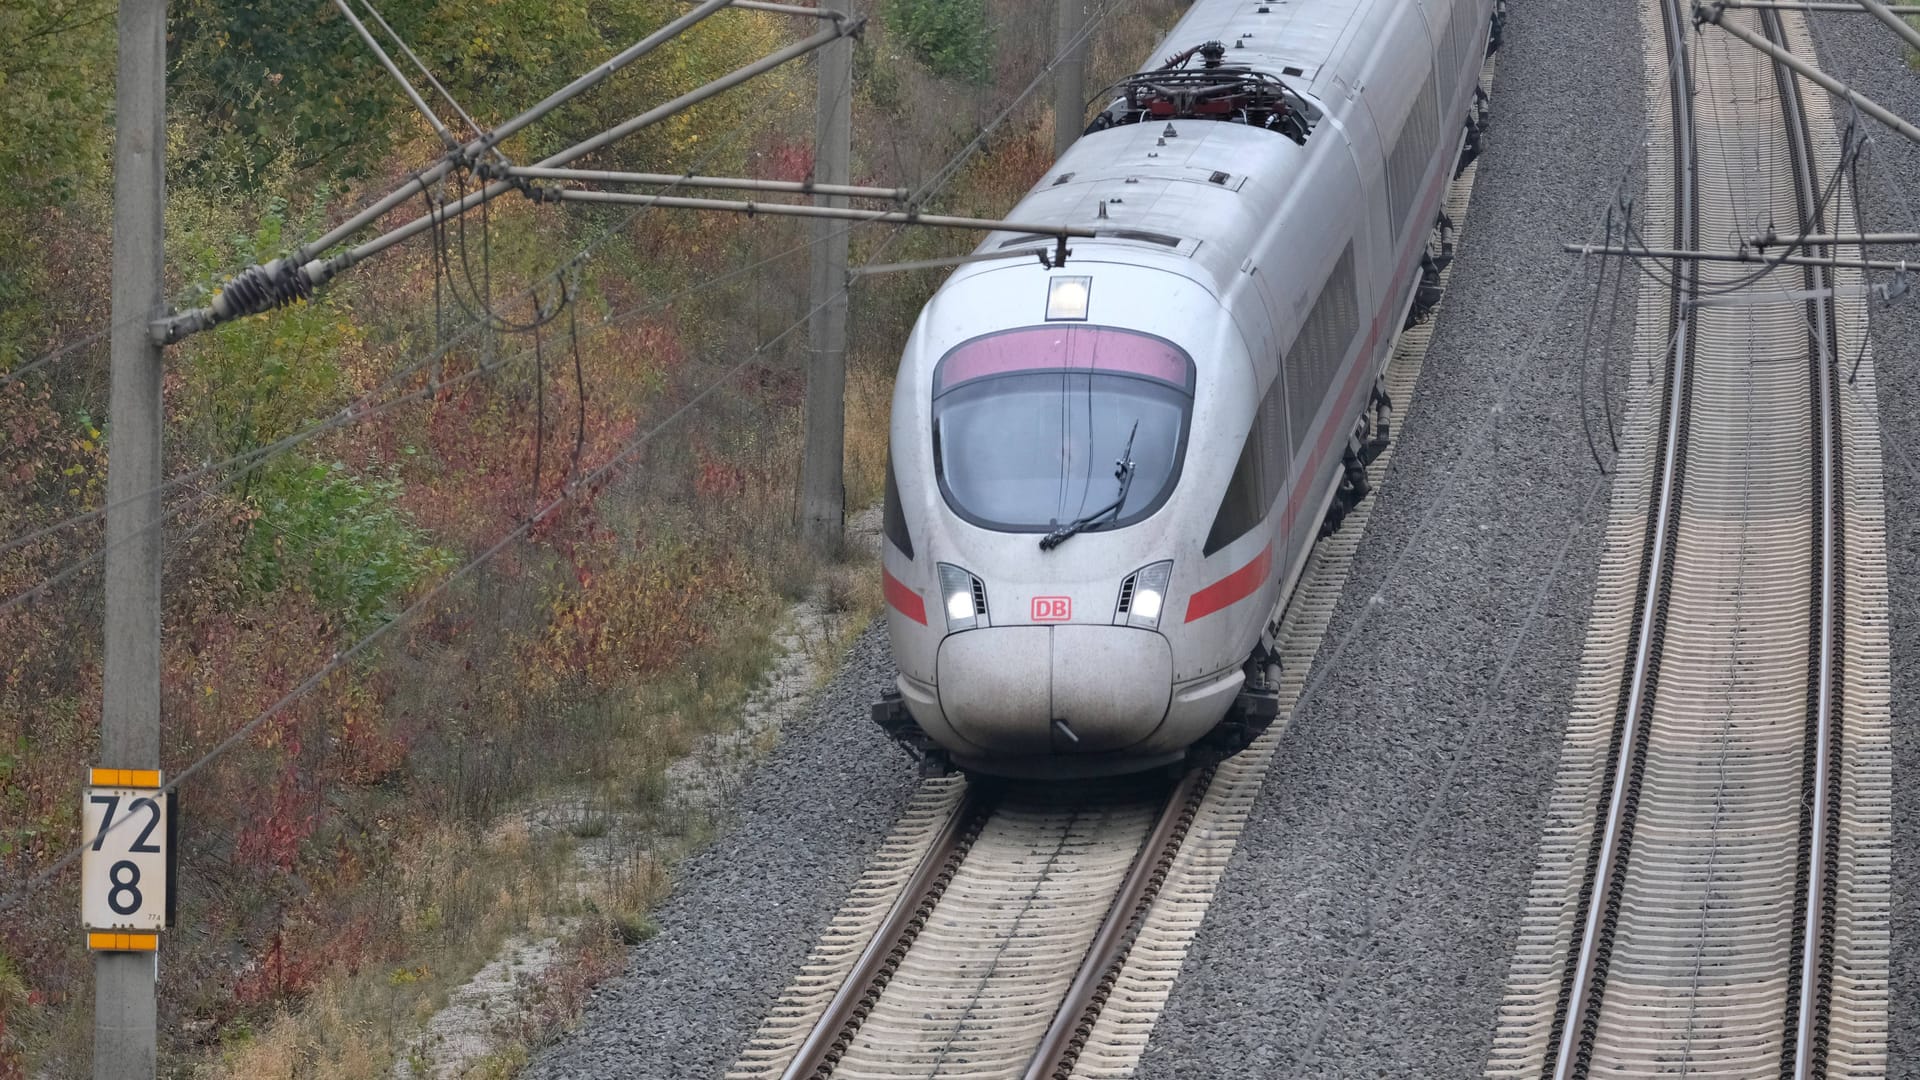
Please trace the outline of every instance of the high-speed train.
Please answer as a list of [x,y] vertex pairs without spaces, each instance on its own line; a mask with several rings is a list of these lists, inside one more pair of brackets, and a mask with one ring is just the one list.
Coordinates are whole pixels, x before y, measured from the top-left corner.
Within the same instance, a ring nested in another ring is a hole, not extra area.
[[905,347],[892,406],[882,577],[898,689],[874,708],[876,721],[938,766],[1009,776],[1064,777],[1142,771],[1241,748],[1278,710],[1273,626],[1316,538],[1365,493],[1365,465],[1384,443],[1389,406],[1378,381],[1433,263],[1429,248],[1442,196],[1477,128],[1478,73],[1497,36],[1497,0],[1195,0],[1149,66],[1116,86],[1113,101],[1009,216],[1021,222],[1095,229],[1064,253],[1046,236],[993,233],[925,306]]

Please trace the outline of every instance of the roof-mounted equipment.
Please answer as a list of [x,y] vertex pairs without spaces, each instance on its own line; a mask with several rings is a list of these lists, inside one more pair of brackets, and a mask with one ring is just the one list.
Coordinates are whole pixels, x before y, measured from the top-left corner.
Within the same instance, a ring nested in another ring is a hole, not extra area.
[[[1121,96],[1091,121],[1086,133],[1149,120],[1208,119],[1244,124],[1279,133],[1303,145],[1318,118],[1317,110],[1277,77],[1245,67],[1224,64],[1226,46],[1218,41],[1209,41],[1174,55],[1159,69],[1130,75],[1109,89]],[[1195,56],[1200,57],[1200,67],[1190,66]]]

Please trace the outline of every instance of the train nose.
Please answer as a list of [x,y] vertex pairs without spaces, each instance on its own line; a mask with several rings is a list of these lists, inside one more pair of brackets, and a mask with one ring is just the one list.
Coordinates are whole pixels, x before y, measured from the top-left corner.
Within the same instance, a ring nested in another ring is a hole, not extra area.
[[994,754],[1089,753],[1124,749],[1148,737],[1166,717],[1171,692],[1172,660],[1169,643],[1158,632],[1126,627],[1086,625],[991,627],[949,635],[942,641],[937,658],[937,683],[941,710],[958,735],[975,746]]

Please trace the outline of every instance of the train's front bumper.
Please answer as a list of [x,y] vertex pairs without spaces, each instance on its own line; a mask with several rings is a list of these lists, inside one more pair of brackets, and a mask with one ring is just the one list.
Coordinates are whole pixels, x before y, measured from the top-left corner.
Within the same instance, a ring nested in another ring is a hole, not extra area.
[[943,714],[961,739],[993,754],[1073,754],[1125,749],[1147,738],[1166,716],[1172,681],[1172,657],[1168,641],[1157,632],[1123,627],[1088,625],[990,627],[946,637],[939,650],[936,675]]
[[[1239,686],[1237,678],[1197,697],[1184,691],[1176,699],[1170,645],[1158,632],[1128,627],[1065,624],[1056,626],[989,627],[948,635],[939,646],[935,686],[902,678],[899,685],[905,705],[926,734],[949,751],[957,765],[973,771],[1022,776],[1096,775],[1140,771],[1179,761],[1194,735],[1192,721],[1203,717],[1200,732],[1219,718]],[[1180,732],[1169,739],[1170,708]]]

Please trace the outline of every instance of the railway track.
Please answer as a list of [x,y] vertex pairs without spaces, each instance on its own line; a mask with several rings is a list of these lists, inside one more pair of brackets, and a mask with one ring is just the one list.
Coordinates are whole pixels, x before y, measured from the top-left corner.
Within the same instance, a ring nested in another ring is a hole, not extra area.
[[1190,772],[1170,788],[1133,782],[1067,790],[976,785],[964,792],[837,991],[781,1074],[791,1080],[929,1075],[1021,1076],[1027,1080],[1067,1076],[1187,832],[1213,771]]
[[[1110,791],[1100,817],[1059,818],[1065,807],[973,788],[955,777],[925,783],[796,977],[727,1075],[729,1079],[971,1076],[1027,1080],[1131,1076],[1233,852],[1326,632],[1375,502],[1371,496],[1355,507],[1340,531],[1318,543],[1276,635],[1282,659],[1281,716],[1251,747],[1172,792]],[[1434,322],[1430,320],[1403,333],[1385,379],[1394,400],[1419,408],[1415,389]],[[1443,208],[1457,227],[1465,224],[1477,166],[1469,164],[1453,182]],[[1078,911],[1067,914],[1060,895],[1074,876],[1098,882],[1076,890]],[[1368,467],[1373,489],[1379,490],[1393,456],[1391,447]],[[1497,61],[1489,56],[1482,71],[1482,89],[1490,92]],[[959,903],[970,909],[991,905],[998,914],[981,921]]]
[[[1844,365],[1858,341],[1838,298],[1857,294],[1857,274],[1832,266],[1755,276],[1750,268],[1675,260],[1653,270],[1669,287],[1641,309],[1640,351],[1662,374],[1645,392],[1623,459],[1575,715],[1489,1073],[1575,1079],[1680,1072],[1698,1075],[1811,1077],[1884,1071],[1885,715],[1884,574],[1870,387],[1848,386]],[[1785,235],[1825,231],[1849,211],[1821,180],[1838,157],[1819,143],[1831,117],[1815,113],[1796,77],[1726,35],[1692,36],[1683,0],[1657,0],[1648,84],[1665,102],[1648,164],[1649,187],[1668,180],[1671,195],[1650,211],[1646,235],[1687,251],[1765,220]],[[1778,45],[1811,54],[1803,33],[1776,11],[1739,12]]]

